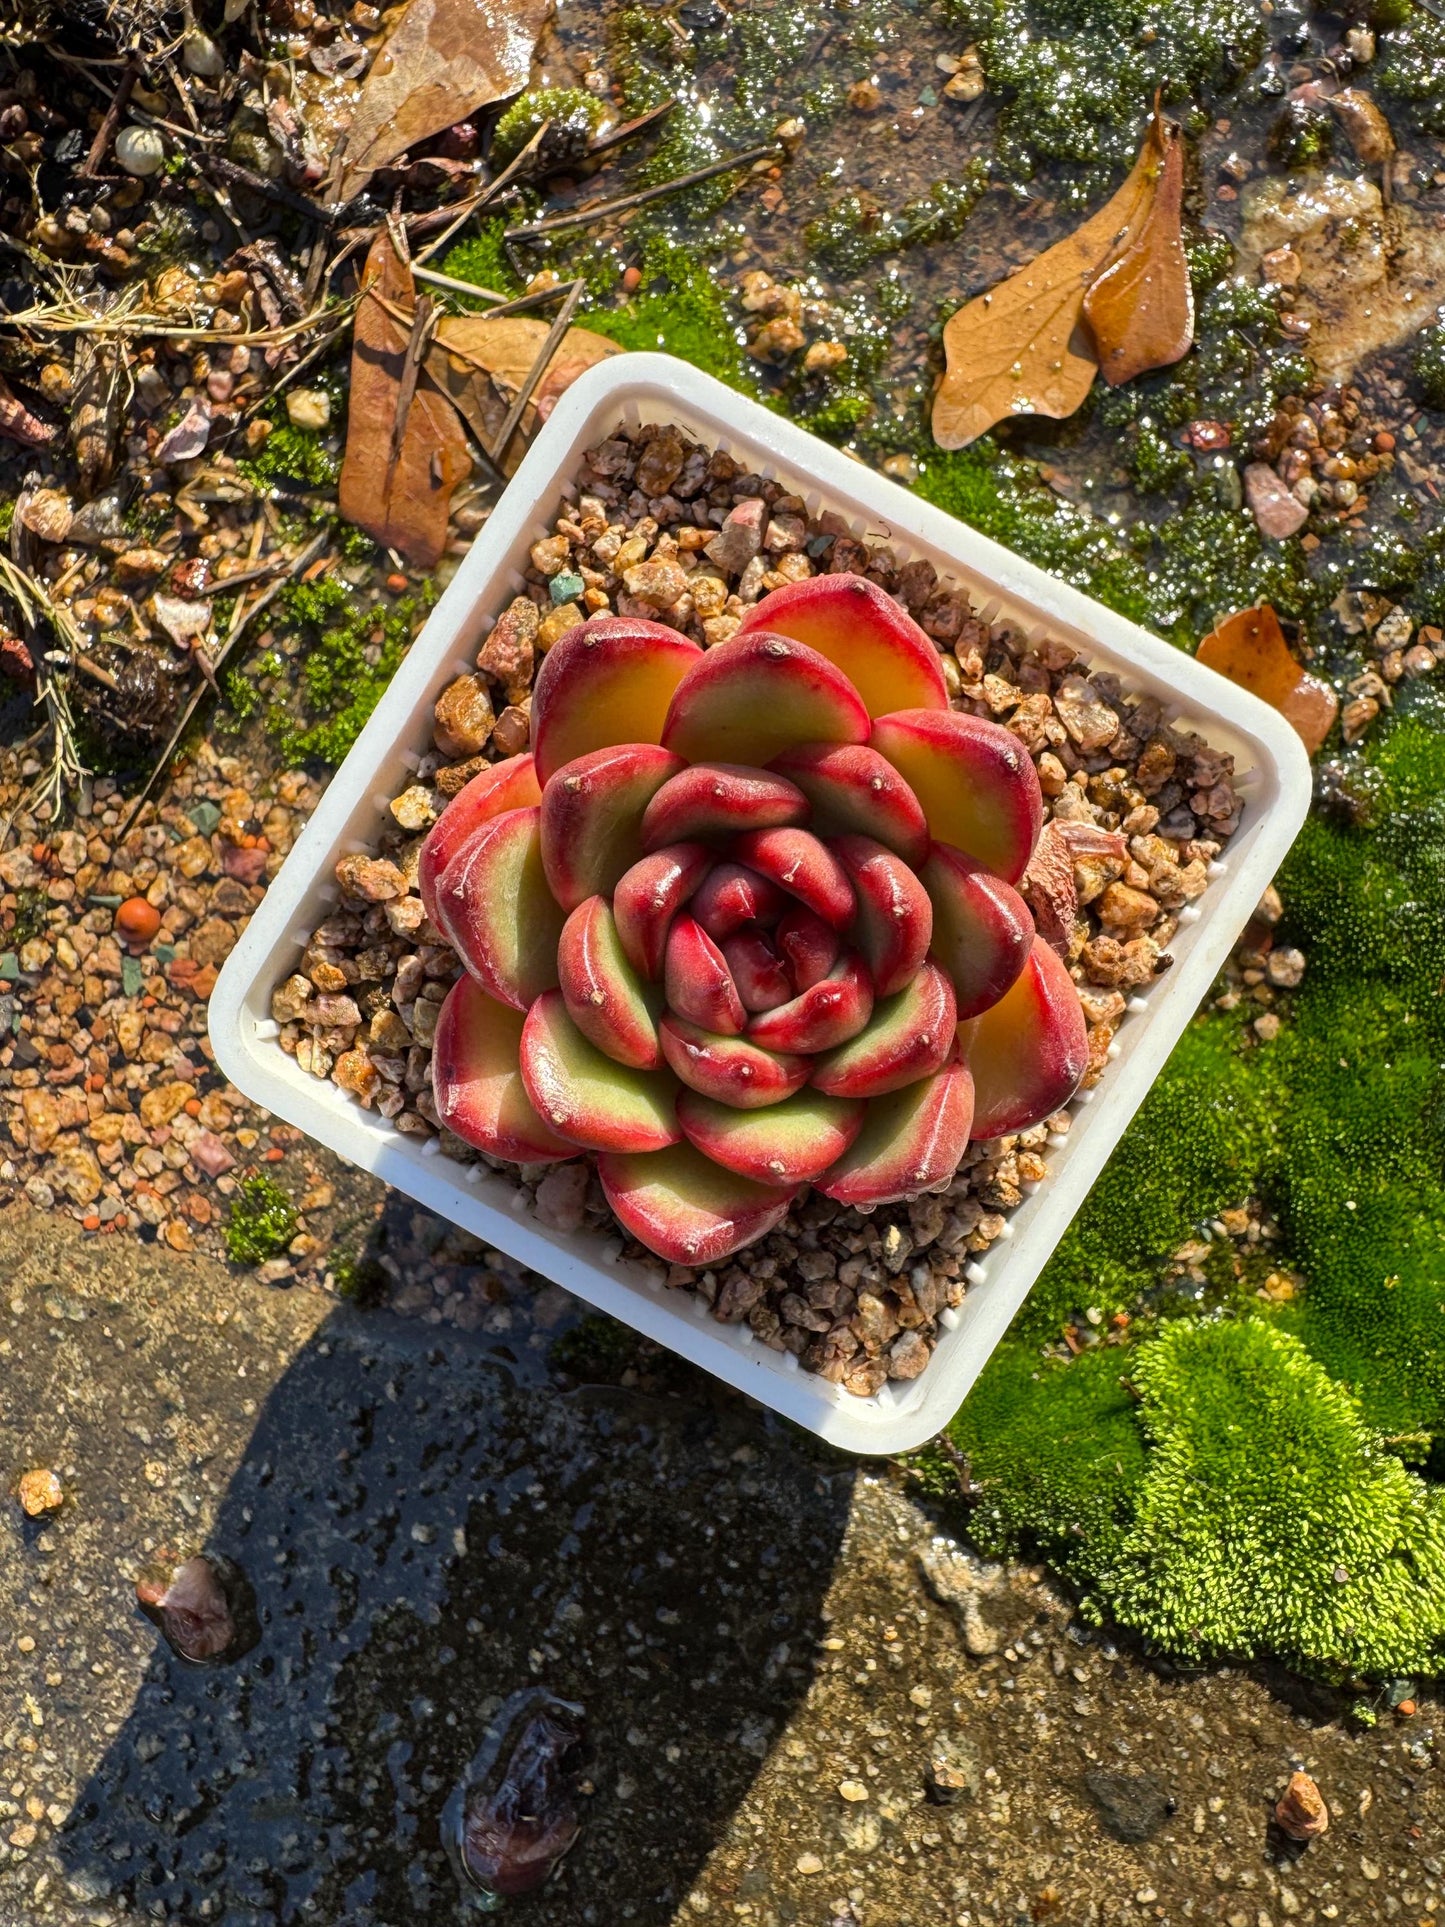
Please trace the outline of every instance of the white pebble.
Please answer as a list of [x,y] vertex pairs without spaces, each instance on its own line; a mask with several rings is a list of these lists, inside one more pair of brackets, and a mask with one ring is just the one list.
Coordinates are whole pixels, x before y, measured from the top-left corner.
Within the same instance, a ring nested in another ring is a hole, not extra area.
[[289,392],[286,398],[287,415],[291,424],[305,430],[318,431],[328,426],[331,416],[330,398],[323,390],[302,388]]
[[165,145],[161,135],[156,129],[132,125],[122,129],[116,138],[114,146],[115,158],[122,169],[133,177],[142,178],[152,176],[160,170],[165,160]]

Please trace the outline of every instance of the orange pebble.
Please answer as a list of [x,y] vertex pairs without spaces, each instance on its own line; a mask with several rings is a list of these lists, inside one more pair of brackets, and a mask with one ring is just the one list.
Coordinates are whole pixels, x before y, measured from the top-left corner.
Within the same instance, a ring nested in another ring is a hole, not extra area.
[[1395,1710],[1400,1717],[1407,1718],[1414,1716],[1417,1710],[1416,1702],[1412,1699],[1407,1698],[1399,1702]]
[[97,1214],[92,1213],[84,1217],[82,1221],[83,1228],[90,1232],[98,1231],[100,1227],[100,1220]]
[[184,1109],[186,1114],[191,1117],[198,1117],[201,1107],[201,1101],[195,1097],[185,1102]]
[[271,1163],[282,1161],[285,1155],[284,1151],[278,1147],[273,1146],[264,1152],[264,1161]]
[[386,577],[385,586],[388,592],[395,594],[403,593],[408,587],[407,577],[398,572],[393,572]]
[[120,905],[115,914],[115,932],[132,949],[143,948],[155,938],[161,927],[161,915],[158,909],[144,897],[132,897]]
[[635,265],[630,265],[624,271],[621,278],[621,284],[624,291],[629,293],[634,292],[641,284],[641,269]]

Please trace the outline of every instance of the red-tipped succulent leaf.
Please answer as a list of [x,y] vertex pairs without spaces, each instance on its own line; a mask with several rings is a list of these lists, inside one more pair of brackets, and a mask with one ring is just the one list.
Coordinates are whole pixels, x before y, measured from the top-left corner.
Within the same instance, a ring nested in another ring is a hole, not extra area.
[[865,704],[841,671],[814,649],[764,630],[736,635],[700,657],[675,688],[661,735],[662,743],[689,762],[714,761],[763,766],[786,749],[805,742],[866,742],[870,722]]
[[418,888],[426,915],[436,925],[435,886],[451,859],[484,822],[511,809],[540,806],[542,795],[530,752],[484,768],[451,800],[424,840],[418,864]]
[[821,575],[777,589],[744,618],[739,635],[760,628],[798,640],[830,660],[850,681],[873,717],[900,708],[948,709],[948,697],[937,648],[915,621],[876,584],[855,574]]
[[974,1019],[959,1026],[959,1038],[974,1079],[976,1098],[971,1135],[980,1138],[997,1137],[1030,1129],[1061,1108],[1073,1096],[1088,1064],[1088,1033],[1075,988],[1066,966],[1048,944],[1036,937],[1024,968],[1002,999]]

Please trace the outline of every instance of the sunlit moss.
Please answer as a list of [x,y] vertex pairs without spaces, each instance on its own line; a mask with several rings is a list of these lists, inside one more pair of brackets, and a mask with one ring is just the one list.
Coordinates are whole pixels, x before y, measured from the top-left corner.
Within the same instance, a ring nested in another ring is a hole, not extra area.
[[237,467],[254,481],[262,483],[282,482],[317,490],[334,488],[340,473],[340,457],[317,432],[302,429],[283,419],[274,424],[267,439],[255,454],[240,461]]
[[1445,23],[1430,9],[1409,6],[1408,0],[1382,0],[1388,17],[1376,20],[1376,25],[1387,30],[1376,75],[1376,86],[1402,104],[1423,131],[1437,135],[1445,133]]
[[1184,1035],[1020,1313],[1015,1327],[1020,1334],[1056,1337],[1065,1316],[1091,1306],[1107,1312],[1132,1305],[1157,1279],[1162,1262],[1209,1219],[1249,1196],[1273,1153],[1276,1097],[1267,1062],[1245,1041],[1237,1018],[1217,1015],[1198,1019]]
[[1263,20],[1248,0],[1207,0],[1170,14],[1166,27],[1146,0],[948,0],[949,10],[978,42],[990,90],[1004,101],[997,160],[1006,178],[1027,178],[1042,162],[1059,162],[1076,168],[1076,199],[1096,198],[1112,184],[1137,151],[1147,104],[1160,89],[1167,103],[1225,92],[1262,57],[1266,36]]
[[[1095,1350],[1068,1364],[1041,1361],[1037,1348],[1010,1338],[996,1351],[948,1432],[953,1445],[967,1458],[972,1481],[982,1490],[969,1514],[970,1534],[986,1553],[1001,1555],[1025,1546],[1043,1553],[1087,1594],[1127,1531],[1134,1494],[1144,1473],[1145,1453],[1131,1398],[1121,1383],[1126,1354],[1115,1348]],[[958,1485],[950,1460],[935,1450],[918,1462],[924,1478],[941,1497],[958,1494]]]
[[1148,620],[1149,585],[1144,571],[1098,518],[1057,498],[1039,483],[1032,466],[1002,454],[988,436],[966,449],[949,454],[934,450],[921,465],[916,493],[1079,586],[1085,587],[1136,620]]
[[601,123],[605,109],[596,96],[580,88],[544,87],[520,96],[501,116],[494,129],[491,154],[494,164],[505,164],[524,148],[545,122],[551,122],[553,133],[569,146],[581,150]]
[[476,234],[453,245],[437,265],[444,272],[458,280],[511,296],[521,292],[521,284],[506,254],[503,237],[507,222],[499,219],[481,225]]
[[283,618],[302,639],[300,685],[295,702],[273,711],[270,723],[283,761],[317,760],[336,765],[345,757],[399,666],[426,606],[424,597],[405,596],[390,604],[361,602],[349,584],[327,575],[314,583],[289,585],[280,596]]
[[232,1262],[255,1266],[283,1252],[297,1232],[299,1220],[293,1201],[274,1180],[262,1173],[242,1179],[231,1201],[224,1237],[227,1254]]
[[737,324],[730,314],[716,278],[702,258],[655,232],[645,241],[641,286],[636,296],[619,308],[592,310],[579,318],[585,326],[633,350],[663,349],[737,387],[753,386],[737,336]]
[[1128,1533],[1107,1551],[1101,1591],[1117,1618],[1169,1653],[1190,1658],[1281,1656],[1305,1670],[1339,1676],[1436,1670],[1445,1637],[1445,1504],[1383,1447],[1352,1399],[1293,1338],[1257,1320],[1175,1324],[1136,1352],[1129,1367],[1150,1449]]

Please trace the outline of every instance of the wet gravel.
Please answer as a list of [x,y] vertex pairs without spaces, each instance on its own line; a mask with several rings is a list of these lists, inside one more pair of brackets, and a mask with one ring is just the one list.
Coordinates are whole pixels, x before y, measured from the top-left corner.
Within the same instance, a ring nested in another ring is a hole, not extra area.
[[[1166,1679],[1083,1628],[1037,1570],[986,1566],[958,1548],[894,1474],[864,1475],[679,1366],[660,1391],[569,1384],[519,1314],[505,1334],[441,1335],[416,1322],[340,1309],[318,1291],[265,1292],[202,1257],[85,1240],[78,1227],[19,1208],[0,1223],[0,1428],[11,1473],[44,1462],[68,1495],[59,1515],[30,1521],[7,1500],[0,1538],[0,1925],[102,1927],[137,1919],[259,1927],[311,1920],[364,1927],[466,1919],[437,1831],[445,1801],[506,1696],[538,1683],[585,1706],[590,1738],[581,1838],[530,1914],[552,1923],[741,1921],[891,1927],[1025,1923],[1424,1921],[1440,1906],[1438,1706],[1361,1730],[1332,1696],[1231,1672]],[[231,1666],[187,1666],[134,1607],[134,1579],[162,1546],[234,1557],[255,1589],[261,1642]],[[1269,1831],[1272,1804],[1296,1766],[1317,1778],[1334,1814],[1329,1833],[1300,1853]]]

